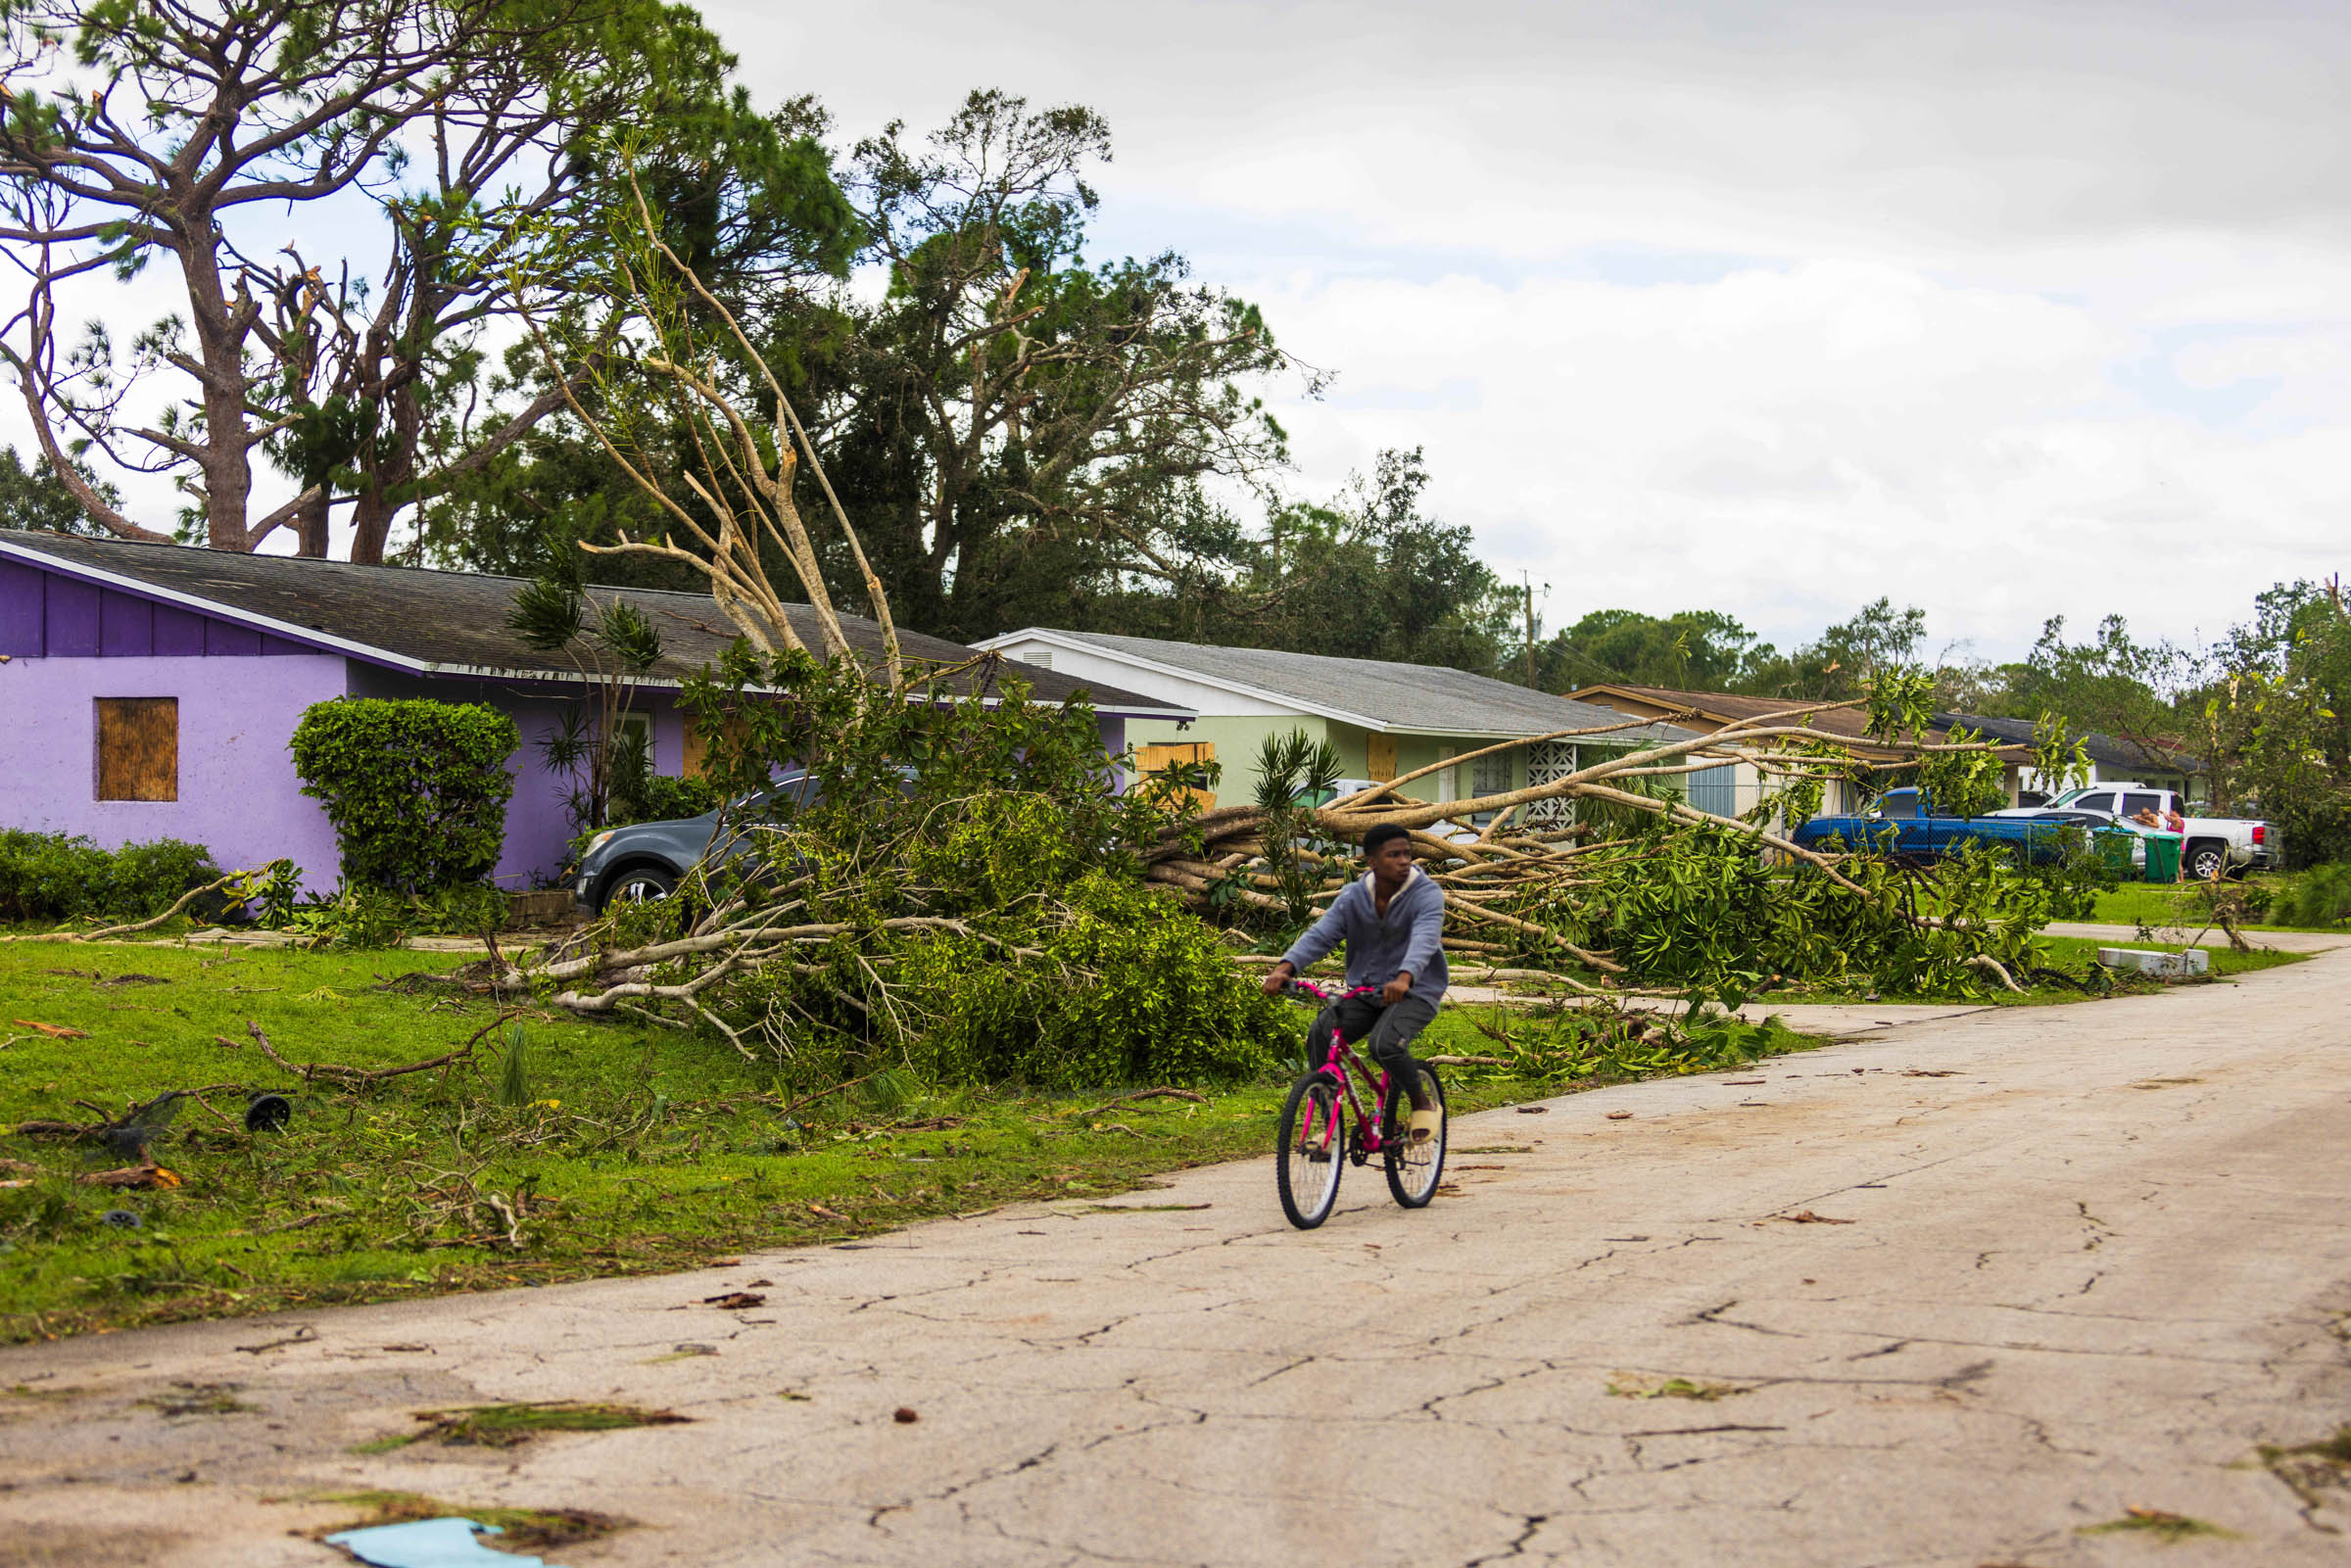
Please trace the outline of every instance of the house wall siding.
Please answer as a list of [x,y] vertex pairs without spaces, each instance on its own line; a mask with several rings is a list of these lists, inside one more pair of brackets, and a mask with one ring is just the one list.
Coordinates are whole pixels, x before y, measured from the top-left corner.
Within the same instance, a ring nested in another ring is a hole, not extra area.
[[[5,715],[6,742],[0,744],[0,826],[84,835],[106,848],[167,836],[204,844],[224,869],[257,867],[283,856],[303,867],[312,889],[331,888],[337,879],[336,839],[319,804],[302,795],[286,748],[295,723],[310,704],[345,693],[347,661],[338,654],[306,654],[252,659],[120,655],[13,657],[0,665],[0,715]],[[173,697],[178,703],[178,799],[171,801],[98,800],[96,701],[121,697]]]
[[174,606],[43,570],[21,562],[0,560],[0,655],[11,659],[88,657],[315,656],[313,651],[288,641]]
[[[1253,799],[1258,778],[1255,761],[1266,736],[1303,730],[1315,741],[1328,740],[1338,753],[1342,778],[1367,779],[1369,732],[1364,728],[1295,712],[1282,715],[1206,715],[1179,730],[1176,722],[1138,718],[1127,721],[1127,736],[1136,744],[1213,741],[1223,773],[1216,793],[1220,805],[1241,804]],[[1440,747],[1448,747],[1461,756],[1491,742],[1406,734],[1395,736],[1398,776],[1441,762]],[[1405,784],[1399,792],[1409,798],[1432,801],[1440,799],[1446,776],[1438,772]],[[1525,778],[1525,750],[1522,745],[1507,753],[1511,788],[1522,787]],[[1456,769],[1455,799],[1468,796],[1468,769]]]
[[[573,782],[550,770],[539,746],[580,697],[554,685],[422,676],[306,647],[235,623],[0,557],[0,827],[82,834],[108,849],[164,835],[203,843],[224,868],[257,867],[284,856],[303,868],[308,891],[330,892],[339,880],[339,849],[321,805],[302,794],[288,746],[304,709],[345,695],[486,703],[514,717],[523,742],[507,765],[516,782],[496,877],[507,888],[531,886],[561,870],[573,831],[563,806]],[[179,715],[177,801],[97,800],[97,700],[122,697],[176,697]],[[655,771],[672,777],[684,772],[686,722],[670,692],[639,692],[632,707],[651,718]],[[1116,756],[1128,743],[1125,716],[1096,715],[1106,754]]]
[[[1338,728],[1318,717],[1291,714],[1278,716],[1220,715],[1203,717],[1179,729],[1176,721],[1135,718],[1125,720],[1125,739],[1138,747],[1149,744],[1206,742],[1214,744],[1223,775],[1214,794],[1219,805],[1245,803],[1253,799],[1257,781],[1255,761],[1266,736],[1303,729],[1314,740],[1338,739],[1344,759],[1344,740],[1333,733]],[[1356,766],[1361,763],[1359,742]]]

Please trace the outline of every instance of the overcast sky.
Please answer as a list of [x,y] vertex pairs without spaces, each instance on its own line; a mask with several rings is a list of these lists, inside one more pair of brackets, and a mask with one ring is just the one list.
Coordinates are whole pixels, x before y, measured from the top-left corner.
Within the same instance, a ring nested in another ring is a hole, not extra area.
[[2232,5],[1578,4],[895,4],[845,7],[705,6],[762,97],[815,91],[853,136],[894,117],[932,124],[977,84],[1102,110],[1118,138],[1097,230],[1099,251],[1184,250],[1204,277],[1261,302],[1282,346],[1339,378],[1322,402],[1284,407],[1306,494],[1330,490],[1388,444],[1427,447],[1435,511],[1470,526],[1497,566],[1533,573],[1551,625],[1602,606],[1724,608],[1785,645],[1882,593],[1928,609],[1932,637],[1994,658],[2019,655],[2052,612],[2085,624],[2119,608],[2145,634],[2216,635],[2269,583],[2351,566],[2351,5]]
[[[1725,609],[1786,646],[1883,593],[1928,610],[1933,649],[1964,640],[1980,657],[2017,657],[2053,613],[2078,633],[2117,609],[2144,636],[2214,637],[2271,582],[2351,567],[2351,5],[1972,4],[1535,4],[890,3],[807,8],[706,3],[763,104],[810,91],[832,108],[844,143],[894,117],[927,127],[978,85],[1100,109],[1115,132],[1094,253],[1184,251],[1200,276],[1261,303],[1281,346],[1337,378],[1318,403],[1280,389],[1303,496],[1328,495],[1385,446],[1426,447],[1436,513],[1470,526],[1499,569],[1531,573],[1552,627],[1599,607]],[[24,442],[22,410],[0,410],[0,438]]]

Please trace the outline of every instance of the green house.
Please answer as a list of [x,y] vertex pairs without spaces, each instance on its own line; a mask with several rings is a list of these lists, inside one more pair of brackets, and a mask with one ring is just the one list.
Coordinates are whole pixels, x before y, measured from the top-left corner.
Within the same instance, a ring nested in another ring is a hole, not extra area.
[[[1297,730],[1336,747],[1346,779],[1382,782],[1435,766],[1439,770],[1403,786],[1401,793],[1434,802],[1494,795],[1571,773],[1599,747],[1618,749],[1691,735],[1665,725],[1630,723],[1615,711],[1450,668],[1210,645],[1114,635],[1029,628],[974,644],[1044,671],[1135,692],[1198,714],[1191,720],[1129,719],[1127,736],[1145,771],[1175,760],[1217,761],[1223,772],[1217,795],[1227,804],[1251,799],[1257,782],[1256,759],[1266,737]],[[1567,739],[1533,739],[1565,731],[1591,731]],[[1468,756],[1505,742],[1517,742],[1488,756]]]

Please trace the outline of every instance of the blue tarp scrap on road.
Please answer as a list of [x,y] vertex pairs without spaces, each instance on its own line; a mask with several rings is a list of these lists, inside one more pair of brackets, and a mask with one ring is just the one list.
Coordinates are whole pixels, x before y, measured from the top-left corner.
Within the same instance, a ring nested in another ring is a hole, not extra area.
[[328,1544],[340,1545],[375,1568],[556,1568],[539,1558],[490,1551],[481,1544],[476,1534],[500,1534],[495,1526],[483,1526],[463,1517],[447,1517],[340,1532],[325,1538]]

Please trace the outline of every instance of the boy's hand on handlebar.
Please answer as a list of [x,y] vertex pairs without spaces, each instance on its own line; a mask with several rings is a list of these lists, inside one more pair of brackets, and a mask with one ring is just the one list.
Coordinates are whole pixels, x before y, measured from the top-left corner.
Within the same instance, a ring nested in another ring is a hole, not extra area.
[[1262,983],[1262,988],[1267,995],[1273,996],[1281,995],[1294,977],[1295,972],[1286,961],[1275,965],[1267,974]]
[[1408,972],[1400,972],[1382,987],[1380,994],[1382,1006],[1393,1006],[1402,1001],[1409,993],[1413,984],[1413,975]]

